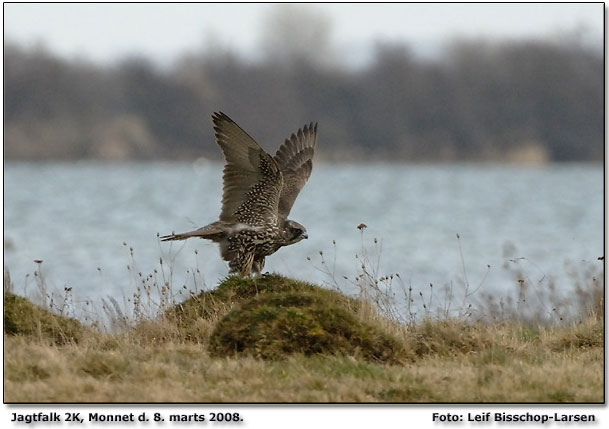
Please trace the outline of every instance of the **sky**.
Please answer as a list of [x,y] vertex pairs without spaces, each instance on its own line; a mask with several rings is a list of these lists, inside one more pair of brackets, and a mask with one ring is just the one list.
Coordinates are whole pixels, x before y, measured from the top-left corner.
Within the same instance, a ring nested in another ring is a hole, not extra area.
[[[48,49],[64,56],[82,58],[99,62],[111,62],[131,54],[143,55],[159,63],[167,63],[187,52],[199,51],[212,40],[245,56],[257,57],[262,35],[268,31],[269,22],[263,18],[279,5],[262,3],[250,4],[192,4],[138,4],[108,3],[94,4],[4,3],[4,39],[30,45],[41,44]],[[317,3],[302,6],[327,16],[330,20],[332,42],[346,52],[356,52],[358,47],[371,46],[374,41],[405,41],[415,47],[434,47],[455,37],[520,38],[525,37],[556,37],[563,33],[582,29],[587,37],[600,46],[602,42],[604,5],[600,3],[584,3],[430,4],[346,4],[342,3],[324,4]]]

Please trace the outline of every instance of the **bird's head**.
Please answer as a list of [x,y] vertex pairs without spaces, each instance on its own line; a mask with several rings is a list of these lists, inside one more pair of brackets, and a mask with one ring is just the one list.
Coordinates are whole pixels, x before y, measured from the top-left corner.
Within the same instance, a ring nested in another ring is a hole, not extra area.
[[302,240],[308,238],[306,228],[302,225],[294,221],[288,219],[284,221],[283,227],[284,235],[288,244],[293,244]]

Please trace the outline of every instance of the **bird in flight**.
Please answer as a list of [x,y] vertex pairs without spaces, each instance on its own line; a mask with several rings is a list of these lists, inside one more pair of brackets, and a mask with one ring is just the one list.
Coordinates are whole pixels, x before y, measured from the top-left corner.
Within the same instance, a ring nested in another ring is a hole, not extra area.
[[305,227],[287,217],[299,193],[311,175],[313,158],[317,137],[317,123],[310,123],[285,140],[273,157],[264,151],[257,142],[224,113],[216,111],[212,116],[216,139],[224,154],[222,209],[218,221],[189,232],[162,236],[162,241],[183,240],[192,237],[205,238],[220,244],[221,257],[229,263],[230,272],[242,275],[259,274],[264,266],[266,257],[276,252],[279,248],[296,243],[308,237]]

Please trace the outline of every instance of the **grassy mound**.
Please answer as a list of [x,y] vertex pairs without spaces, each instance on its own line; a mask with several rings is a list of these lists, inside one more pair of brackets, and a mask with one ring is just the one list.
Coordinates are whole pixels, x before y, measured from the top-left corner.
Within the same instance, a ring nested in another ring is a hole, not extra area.
[[85,337],[87,329],[76,320],[54,314],[35,305],[25,298],[16,295],[9,292],[4,292],[4,332],[9,335],[20,335],[34,337],[49,341],[55,344],[63,344],[71,342],[78,342]]
[[377,327],[362,321],[356,315],[345,303],[345,297],[335,292],[318,289],[311,289],[307,291],[291,291],[260,295],[248,300],[225,316],[217,325],[210,339],[210,352],[212,356],[230,356],[242,353],[265,359],[281,359],[293,353],[308,355],[355,355],[371,361],[388,362],[398,362],[405,357],[404,350],[399,341]]
[[165,312],[164,319],[175,328],[173,334],[183,340],[206,343],[215,324],[219,320],[232,310],[235,306],[247,300],[257,296],[263,296],[283,292],[296,292],[311,291],[333,301],[340,302],[346,306],[357,307],[357,303],[349,298],[308,283],[290,279],[274,274],[251,278],[245,278],[237,276],[232,276],[223,281],[215,290],[205,291],[173,307]]
[[[266,359],[281,359],[291,354],[356,355],[372,361],[393,362],[401,360],[404,354],[402,343],[384,331],[381,326],[364,320],[357,315],[361,308],[360,302],[336,292],[311,284],[272,274],[255,278],[229,277],[213,290],[203,292],[168,310],[163,316],[170,333],[154,332],[154,338],[168,337],[208,344],[212,356],[229,356],[240,353]],[[151,332],[151,326],[146,326],[141,330]]]
[[214,317],[228,304],[233,304],[260,295],[279,292],[315,290],[325,292],[322,288],[308,283],[290,279],[274,274],[252,278],[246,278],[238,276],[232,276],[220,283],[216,289],[203,292],[170,309],[166,314],[167,317],[187,320],[199,317],[208,318]]

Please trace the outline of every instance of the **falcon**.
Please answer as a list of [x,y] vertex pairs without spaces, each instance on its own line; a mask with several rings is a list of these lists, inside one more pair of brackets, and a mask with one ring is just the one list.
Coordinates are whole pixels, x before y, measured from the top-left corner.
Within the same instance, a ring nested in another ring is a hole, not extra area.
[[212,117],[216,139],[225,157],[222,204],[219,220],[193,231],[162,236],[162,241],[184,240],[194,236],[219,243],[221,257],[229,263],[230,272],[244,276],[259,275],[265,264],[265,258],[284,246],[291,245],[309,237],[303,225],[287,218],[299,193],[311,175],[313,158],[317,137],[317,123],[310,123],[291,135],[279,148],[274,157],[263,150],[260,145],[223,112],[215,112]]

